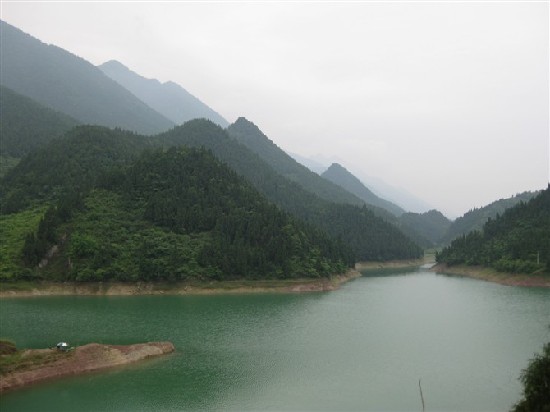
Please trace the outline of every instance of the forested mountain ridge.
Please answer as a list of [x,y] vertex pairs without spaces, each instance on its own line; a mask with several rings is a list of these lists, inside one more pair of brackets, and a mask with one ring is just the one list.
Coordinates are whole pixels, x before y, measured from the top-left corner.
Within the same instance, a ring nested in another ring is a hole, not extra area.
[[[0,271],[3,281],[16,278],[89,281],[109,281],[216,279],[324,277],[344,272],[353,261],[343,245],[331,239],[321,231],[296,220],[269,203],[241,178],[203,149],[172,148],[167,151],[156,149],[145,150],[136,158],[104,168],[92,185],[78,187],[64,186],[65,193],[52,199],[37,228],[27,233],[19,255],[11,253],[11,271]],[[113,146],[109,150],[95,153],[98,161],[121,148]],[[1,224],[19,217],[15,213],[1,218]],[[89,135],[96,133],[109,134],[105,130],[88,128]],[[89,175],[93,174],[88,164],[81,169]],[[54,250],[48,260],[44,260],[47,250]],[[117,139],[115,134],[110,141],[114,143]]]
[[526,202],[521,202],[512,207],[505,210],[502,215],[497,215],[494,219],[490,217],[483,226],[482,231],[475,230],[452,241],[450,245],[436,255],[437,262],[452,265],[460,264],[488,266],[504,272],[532,273],[539,271],[545,271],[550,273],[550,186],[535,197]]
[[71,117],[44,106],[25,96],[21,95],[6,87],[0,85],[0,127],[1,131],[0,150],[1,155],[19,158],[36,148],[60,136],[73,127],[80,123]]
[[399,216],[405,212],[402,208],[384,199],[378,197],[357,178],[341,165],[337,163],[333,163],[326,171],[321,174],[322,177],[340,186],[361,199],[366,203],[382,208],[396,216]]
[[146,134],[153,134],[170,128],[175,124],[152,109],[127,90],[104,74],[96,67],[87,61],[58,47],[45,44],[29,35],[3,21],[0,21],[2,59],[0,63],[1,73],[1,84],[22,95],[27,96],[41,104],[66,114],[83,123],[123,128]]
[[451,221],[440,212],[436,210],[431,210],[424,213],[405,213],[400,216],[399,219],[402,226],[411,228],[421,236],[428,240],[431,243],[424,246],[428,247],[433,247],[439,245],[443,236],[446,234],[451,225]]
[[222,116],[179,85],[173,82],[168,82],[162,83],[155,79],[147,79],[132,71],[121,63],[114,60],[110,60],[97,67],[105,74],[131,92],[149,106],[169,119],[177,125],[180,125],[189,120],[199,118],[206,118],[223,127],[227,127],[230,123],[222,117]]
[[116,167],[120,167],[136,157],[146,148],[150,146],[148,139],[131,132],[118,129],[113,130],[100,126],[77,126],[66,133],[63,137],[53,140],[39,149],[27,154],[0,182],[0,194],[1,206],[0,210],[4,213],[11,213],[20,211],[32,204],[53,201],[65,190],[81,191],[94,186],[101,175]]
[[218,158],[226,163],[240,175],[246,178],[259,191],[271,201],[286,211],[303,220],[321,228],[334,237],[339,238],[346,242],[358,260],[381,260],[414,258],[422,255],[422,250],[396,227],[380,218],[367,208],[327,201],[306,190],[301,186],[278,173],[258,155],[230,137],[226,131],[206,120],[193,120],[153,138],[165,147],[180,145],[210,149]]
[[[109,280],[162,279],[161,268],[169,268],[170,279],[182,279],[195,269],[198,277],[217,278],[232,264],[241,269],[232,273],[236,276],[310,276],[334,273],[358,260],[379,260],[418,257],[422,250],[396,229],[364,208],[330,203],[316,197],[276,173],[256,155],[229,137],[223,129],[206,120],[194,120],[159,136],[145,137],[131,132],[96,126],[79,126],[26,156],[0,183],[2,246],[7,249],[0,261],[2,277],[9,278],[13,272],[25,277],[45,276],[50,279],[74,279],[79,272],[79,280]],[[242,187],[251,187],[239,176],[243,169],[253,178],[250,182],[286,206],[294,217],[271,205],[252,189],[244,189],[248,194],[241,205],[258,206],[254,213],[271,215],[267,221],[263,218],[253,219],[247,210],[236,213],[240,218],[229,219],[230,193],[239,194]],[[267,237],[279,237],[280,244],[246,239],[272,227],[273,221],[292,225],[298,232],[272,234]],[[43,271],[36,268],[50,248],[57,244],[62,252]],[[238,163],[235,173],[224,165],[212,166],[203,149],[209,150],[232,167]],[[239,181],[231,183],[222,179],[220,184],[232,190],[215,195],[207,194],[217,186],[220,173]],[[173,244],[186,248],[189,266],[174,255]],[[148,260],[158,260],[156,269],[150,269],[140,256],[148,256]],[[183,144],[197,149],[182,149],[181,158],[172,151]],[[237,262],[226,256],[233,251],[239,257]],[[195,176],[195,183],[185,183],[188,175]],[[132,259],[138,259],[143,267],[136,269]],[[188,186],[195,188],[183,196],[181,191]],[[219,171],[213,176],[208,174],[211,167]],[[284,246],[285,242],[294,242],[295,246]],[[281,261],[283,255],[289,257],[290,261]],[[188,165],[178,165],[177,158]],[[195,162],[195,156],[205,161]],[[229,206],[220,206],[226,200]],[[267,249],[260,252],[259,245]],[[26,262],[27,270],[20,264]]]
[[281,149],[275,144],[253,123],[242,117],[241,117],[227,128],[229,136],[245,146],[253,152],[257,154],[278,173],[292,181],[297,183],[307,191],[313,193],[321,198],[332,202],[350,204],[361,206],[365,203],[356,196],[337,185],[322,178],[318,175],[299,163]]
[[483,226],[490,218],[494,219],[498,214],[502,214],[507,209],[514,206],[519,203],[528,201],[540,193],[541,192],[523,192],[513,197],[504,199],[500,199],[489,204],[489,205],[471,210],[462,216],[454,220],[441,240],[442,244],[447,245],[456,238],[475,230],[481,230]]
[[[367,187],[363,185],[361,181],[339,164],[333,163],[326,172],[320,176],[331,181],[357,196],[367,203],[367,207],[371,210],[379,217],[392,224],[421,247],[426,248],[430,248],[437,244],[437,241],[432,239],[429,232],[428,226],[437,226],[437,223],[430,220],[436,216],[429,214],[420,215],[420,218],[414,218],[412,213],[407,213],[398,206],[376,196]],[[438,212],[441,217],[445,218]]]

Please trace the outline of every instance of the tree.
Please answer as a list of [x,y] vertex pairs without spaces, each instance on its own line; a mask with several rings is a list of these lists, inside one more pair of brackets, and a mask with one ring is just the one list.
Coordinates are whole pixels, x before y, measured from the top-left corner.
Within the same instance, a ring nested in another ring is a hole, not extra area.
[[523,399],[513,407],[512,412],[550,412],[550,341],[544,346],[542,354],[537,354],[530,362],[528,367],[522,371],[520,379],[524,386],[523,393]]

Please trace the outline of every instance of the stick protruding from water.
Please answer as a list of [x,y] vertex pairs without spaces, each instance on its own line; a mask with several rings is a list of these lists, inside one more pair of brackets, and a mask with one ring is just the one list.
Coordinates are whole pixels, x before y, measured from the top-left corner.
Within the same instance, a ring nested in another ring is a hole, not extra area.
[[422,390],[421,383],[421,379],[419,379],[419,385],[420,395],[422,403],[422,412],[425,412],[425,404]]

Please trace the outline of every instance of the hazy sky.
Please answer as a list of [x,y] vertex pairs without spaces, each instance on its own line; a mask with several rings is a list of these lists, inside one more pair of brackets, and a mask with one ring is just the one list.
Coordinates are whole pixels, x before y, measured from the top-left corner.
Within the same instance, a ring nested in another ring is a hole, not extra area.
[[549,2],[355,2],[13,2],[2,0],[0,18],[47,43],[55,44],[98,65],[114,58],[145,77],[176,81],[232,122],[239,116],[246,116],[283,149],[306,157],[338,159],[357,176],[374,175],[395,186],[404,188],[450,216],[458,216],[471,209],[523,191],[545,188],[549,179]]

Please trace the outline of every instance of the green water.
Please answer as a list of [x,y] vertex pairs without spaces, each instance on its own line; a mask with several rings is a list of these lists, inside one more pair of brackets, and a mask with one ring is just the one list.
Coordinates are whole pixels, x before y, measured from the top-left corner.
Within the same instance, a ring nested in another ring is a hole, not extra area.
[[178,350],[174,354],[106,372],[64,379],[9,393],[0,398],[0,411],[169,411],[192,410],[303,410],[420,411],[422,407],[418,385],[420,378],[427,411],[506,411],[520,397],[521,386],[517,378],[529,359],[550,339],[550,290],[502,286],[475,280],[438,275],[420,270],[406,274],[361,277],[345,285],[338,291],[325,293],[222,296],[148,297],[51,297],[8,299],[0,301],[0,335],[14,339],[20,347],[47,347],[63,339],[73,345],[95,342],[122,344],[161,340],[171,340]]

